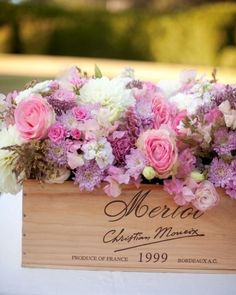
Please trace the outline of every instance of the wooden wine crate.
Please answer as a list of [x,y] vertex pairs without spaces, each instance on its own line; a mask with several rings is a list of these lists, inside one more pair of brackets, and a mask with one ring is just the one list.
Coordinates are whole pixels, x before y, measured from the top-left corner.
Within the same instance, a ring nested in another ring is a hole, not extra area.
[[181,207],[177,206],[166,192],[159,185],[143,185],[138,189],[132,186],[124,187],[122,195],[118,198],[107,197],[102,190],[96,190],[90,193],[81,193],[78,187],[71,182],[67,182],[63,184],[40,184],[35,181],[25,181],[23,192],[23,241],[22,266],[29,267],[113,270],[136,271],[201,272],[210,272],[231,273],[236,272],[236,202],[225,195],[221,192],[221,201],[219,206],[203,214],[191,206]]

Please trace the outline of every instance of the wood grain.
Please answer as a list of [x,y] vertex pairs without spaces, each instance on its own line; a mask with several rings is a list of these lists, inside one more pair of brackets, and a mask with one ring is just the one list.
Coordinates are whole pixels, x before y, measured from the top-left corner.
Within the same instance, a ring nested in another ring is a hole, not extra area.
[[81,193],[76,185],[71,182],[67,182],[63,184],[40,184],[33,180],[24,182],[23,214],[22,265],[26,267],[36,267],[88,269],[138,271],[212,272],[229,273],[236,272],[236,202],[225,195],[220,191],[221,201],[219,206],[202,215],[190,206],[179,208],[174,203],[169,195],[163,191],[161,186],[149,185],[142,185],[138,190],[132,186],[124,187],[122,195],[116,199],[106,196],[102,190],[96,190],[90,193]]

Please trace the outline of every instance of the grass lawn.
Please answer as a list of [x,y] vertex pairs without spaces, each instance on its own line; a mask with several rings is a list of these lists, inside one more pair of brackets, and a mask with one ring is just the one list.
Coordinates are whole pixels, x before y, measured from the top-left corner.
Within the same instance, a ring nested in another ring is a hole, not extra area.
[[[35,79],[35,77],[30,77],[22,76],[24,77],[18,76],[1,76],[0,74],[0,93],[2,93],[6,94],[11,91],[16,90],[22,90],[27,83]],[[36,80],[41,81],[46,79],[48,78],[41,78]]]

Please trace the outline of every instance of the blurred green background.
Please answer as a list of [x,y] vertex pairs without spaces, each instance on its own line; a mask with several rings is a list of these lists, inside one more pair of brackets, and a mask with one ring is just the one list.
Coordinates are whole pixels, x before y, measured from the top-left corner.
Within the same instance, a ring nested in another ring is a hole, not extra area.
[[181,0],[123,0],[118,1],[108,0],[65,1],[61,0],[47,1],[16,1],[0,1],[0,53],[38,54],[89,57],[97,57],[117,59],[139,60],[182,64],[236,67],[236,2],[221,1]]

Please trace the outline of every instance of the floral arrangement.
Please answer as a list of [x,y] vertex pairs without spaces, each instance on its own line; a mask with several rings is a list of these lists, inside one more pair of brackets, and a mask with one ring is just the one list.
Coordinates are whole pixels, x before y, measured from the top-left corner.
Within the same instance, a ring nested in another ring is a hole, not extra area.
[[203,76],[198,78],[194,71],[183,71],[177,81],[161,81],[157,84],[147,81],[136,80],[132,69],[127,68],[118,76],[112,79],[103,76],[97,65],[94,76],[90,77],[75,67],[59,79],[29,84],[23,91],[0,95],[0,192],[18,193],[24,179],[32,179],[52,183],[62,183],[70,178],[82,190],[92,191],[101,184],[106,194],[115,197],[121,194],[122,184],[133,184],[137,186],[141,183],[163,184],[165,189],[178,205],[191,204],[203,212],[219,203],[219,196],[215,188],[222,187],[231,198],[236,199],[236,86],[219,84],[213,72],[213,80],[208,80]]

